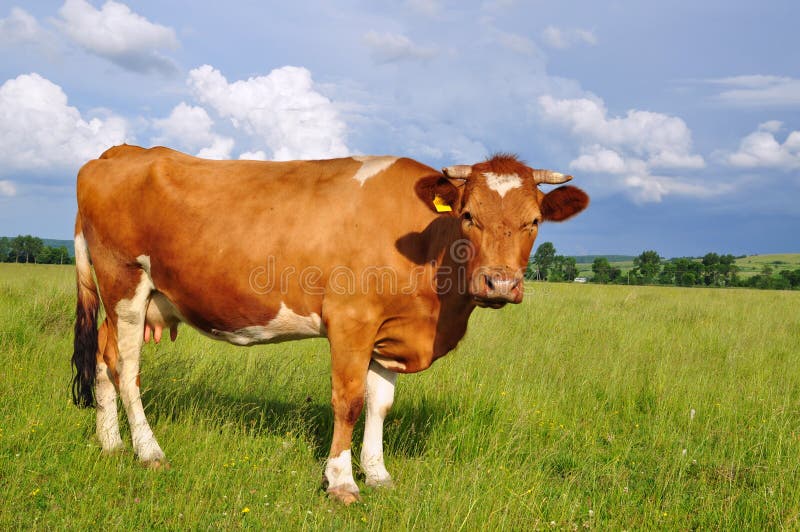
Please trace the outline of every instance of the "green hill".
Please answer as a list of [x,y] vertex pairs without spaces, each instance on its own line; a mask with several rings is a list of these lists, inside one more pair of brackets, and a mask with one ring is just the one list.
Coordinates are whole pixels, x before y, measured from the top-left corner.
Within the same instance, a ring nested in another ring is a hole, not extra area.
[[740,274],[745,277],[762,273],[765,266],[770,266],[775,274],[784,270],[791,270],[800,269],[800,253],[791,253],[789,254],[776,254],[754,255],[736,259],[736,264],[740,270]]

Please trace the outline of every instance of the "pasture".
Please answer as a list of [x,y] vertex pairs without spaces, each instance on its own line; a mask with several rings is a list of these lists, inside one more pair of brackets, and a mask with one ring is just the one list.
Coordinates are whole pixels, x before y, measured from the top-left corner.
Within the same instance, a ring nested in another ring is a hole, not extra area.
[[[497,311],[478,309],[460,347],[422,374],[399,377],[395,406],[387,421],[385,445],[387,467],[395,479],[394,491],[368,490],[361,481],[363,503],[345,508],[327,499],[319,487],[332,427],[327,341],[313,340],[242,349],[209,340],[182,326],[177,342],[146,346],[142,366],[145,410],[173,469],[157,473],[138,466],[130,451],[103,457],[94,438],[94,411],[72,407],[69,391],[75,285],[73,267],[2,264],[0,276],[0,529],[47,528],[203,529],[207,528],[300,529],[627,529],[754,529],[800,527],[800,292],[530,283],[524,303]],[[126,422],[121,427],[130,450]]]

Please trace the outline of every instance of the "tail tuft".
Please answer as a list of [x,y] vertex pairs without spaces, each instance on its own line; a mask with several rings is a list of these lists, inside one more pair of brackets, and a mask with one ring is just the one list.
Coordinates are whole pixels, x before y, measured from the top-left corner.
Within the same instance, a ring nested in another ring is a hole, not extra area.
[[97,316],[99,307],[99,299],[96,285],[92,275],[87,246],[80,228],[80,218],[76,223],[75,249],[76,263],[77,296],[74,350],[71,363],[73,368],[72,393],[73,403],[80,407],[94,407],[94,386],[96,377],[98,342]]

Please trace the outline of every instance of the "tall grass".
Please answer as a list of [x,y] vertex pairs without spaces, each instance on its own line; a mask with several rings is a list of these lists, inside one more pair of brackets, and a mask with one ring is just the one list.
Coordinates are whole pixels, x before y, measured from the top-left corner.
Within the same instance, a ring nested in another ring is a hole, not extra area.
[[93,435],[94,411],[73,408],[68,393],[74,296],[73,269],[55,266],[1,265],[0,280],[0,528],[233,528],[416,529],[715,528],[797,528],[800,511],[800,356],[800,293],[739,290],[544,284],[529,285],[524,304],[497,311],[478,310],[460,347],[422,374],[401,377],[386,431],[387,466],[397,481],[392,491],[362,489],[365,503],[346,508],[329,501],[318,488],[332,429],[327,342],[312,340],[246,349],[213,342],[183,327],[177,342],[145,347],[142,372],[146,413],[173,467],[158,473],[139,467],[130,452],[102,457]]

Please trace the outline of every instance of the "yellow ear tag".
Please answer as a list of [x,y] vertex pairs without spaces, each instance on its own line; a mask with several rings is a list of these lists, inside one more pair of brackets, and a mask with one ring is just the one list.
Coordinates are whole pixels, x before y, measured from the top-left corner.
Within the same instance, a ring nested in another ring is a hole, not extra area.
[[442,212],[451,212],[452,208],[446,203],[442,197],[437,194],[433,199],[433,203],[435,207],[437,212],[441,213]]

